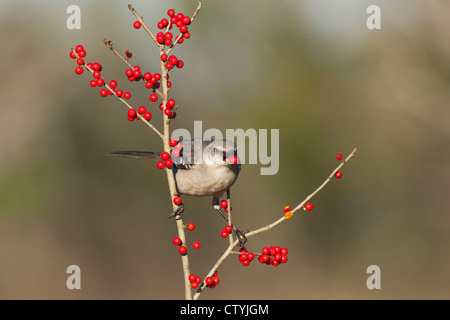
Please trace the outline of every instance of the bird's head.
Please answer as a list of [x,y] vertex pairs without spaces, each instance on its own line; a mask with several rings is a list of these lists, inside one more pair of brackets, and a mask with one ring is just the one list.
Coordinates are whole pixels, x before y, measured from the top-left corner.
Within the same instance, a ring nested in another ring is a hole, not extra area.
[[228,167],[237,174],[238,174],[241,168],[240,162],[237,153],[237,148],[234,142],[227,140],[214,140],[209,144],[205,147],[204,151],[203,160],[209,165],[226,166]]

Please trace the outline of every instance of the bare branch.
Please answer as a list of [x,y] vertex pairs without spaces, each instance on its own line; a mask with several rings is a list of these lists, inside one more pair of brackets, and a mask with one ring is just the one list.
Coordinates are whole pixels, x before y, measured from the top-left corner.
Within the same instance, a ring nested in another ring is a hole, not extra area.
[[128,7],[131,12],[141,24],[144,29],[150,36],[157,46],[162,50],[164,47],[164,46],[157,42],[155,35],[152,32],[148,27],[141,16],[138,15],[138,14],[131,4],[129,4]]

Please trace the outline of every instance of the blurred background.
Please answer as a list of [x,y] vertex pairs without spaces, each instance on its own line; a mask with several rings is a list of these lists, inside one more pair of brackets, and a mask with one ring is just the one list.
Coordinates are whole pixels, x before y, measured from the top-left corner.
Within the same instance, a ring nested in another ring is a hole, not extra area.
[[[203,120],[203,128],[280,129],[280,169],[275,176],[260,176],[260,165],[245,165],[232,191],[233,220],[240,229],[255,229],[279,219],[286,204],[295,206],[320,185],[337,165],[336,153],[347,155],[358,146],[357,156],[343,168],[343,178],[333,181],[313,199],[314,211],[301,213],[275,229],[249,239],[248,249],[257,253],[263,246],[278,245],[289,248],[288,263],[277,267],[262,265],[256,261],[244,268],[233,255],[218,271],[222,282],[213,290],[206,290],[200,299],[448,299],[450,295],[449,253],[450,125],[450,41],[449,2],[444,0],[364,1],[358,0],[204,1],[200,14],[190,28],[191,38],[172,52],[185,61],[185,68],[171,72],[172,96],[182,106],[172,127],[193,130],[194,120]],[[0,96],[0,299],[184,299],[181,260],[171,240],[176,234],[175,222],[168,219],[171,207],[165,174],[145,160],[108,158],[106,153],[118,150],[162,150],[157,136],[142,123],[126,121],[126,108],[114,97],[103,98],[89,84],[91,76],[74,74],[75,62],[68,57],[70,49],[81,43],[87,50],[86,61],[102,63],[105,80],[117,79],[121,88],[132,91],[131,103],[155,108],[153,123],[161,129],[161,118],[156,105],[149,105],[147,88],[138,83],[129,83],[124,74],[125,67],[102,43],[103,37],[112,40],[118,52],[133,51],[132,62],[153,73],[159,69],[158,51],[144,30],[136,30],[125,1],[0,1]],[[229,243],[219,236],[225,222],[211,209],[210,198],[185,198],[185,222],[195,222],[196,230],[187,234],[189,242],[201,241],[202,249],[190,252],[191,272],[204,277]],[[194,1],[136,1],[132,4],[154,30],[169,8],[191,15],[198,3]],[[66,289],[66,267],[75,264],[81,267],[81,290]],[[66,8],[73,3],[81,7],[81,30],[68,30]],[[368,30],[366,8],[373,3],[381,7],[381,30]],[[368,290],[366,268],[372,264],[381,267],[381,290]]]

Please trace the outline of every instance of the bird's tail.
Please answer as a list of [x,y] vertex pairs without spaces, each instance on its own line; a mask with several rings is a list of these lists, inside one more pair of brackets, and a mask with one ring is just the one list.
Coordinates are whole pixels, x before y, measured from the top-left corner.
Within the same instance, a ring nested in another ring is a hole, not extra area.
[[157,152],[139,151],[116,151],[108,154],[108,156],[116,156],[134,158],[139,158],[155,160],[160,160],[160,158],[161,152]]

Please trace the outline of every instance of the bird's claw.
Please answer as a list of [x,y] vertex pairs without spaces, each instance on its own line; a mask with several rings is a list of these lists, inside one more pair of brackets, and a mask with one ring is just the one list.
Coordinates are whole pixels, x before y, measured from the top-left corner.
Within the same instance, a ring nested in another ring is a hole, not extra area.
[[235,231],[235,234],[237,238],[239,243],[238,245],[241,247],[243,247],[247,241],[247,237],[245,236],[245,232],[243,232],[239,230],[233,226]]
[[178,206],[176,210],[172,212],[169,216],[169,218],[176,218],[174,219],[178,220],[182,218],[182,215],[184,211],[184,207],[185,206],[182,205]]

